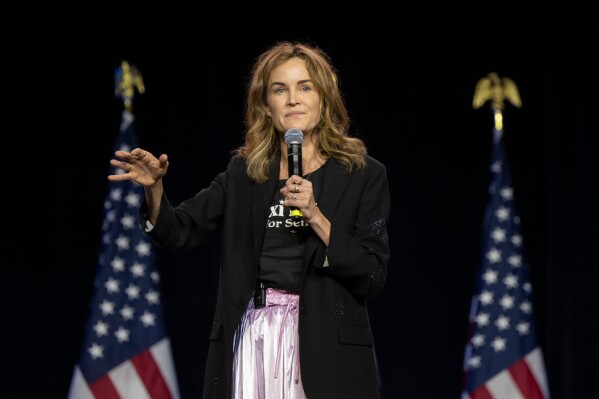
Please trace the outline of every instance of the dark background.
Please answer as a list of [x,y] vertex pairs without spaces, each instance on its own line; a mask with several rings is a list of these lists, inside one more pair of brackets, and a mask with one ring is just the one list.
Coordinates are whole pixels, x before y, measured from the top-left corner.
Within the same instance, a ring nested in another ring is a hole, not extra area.
[[[138,66],[144,78],[147,93],[135,98],[136,127],[142,147],[156,154],[168,153],[171,164],[164,186],[174,204],[194,194],[226,166],[231,150],[242,143],[244,88],[255,56],[279,39],[303,40],[323,47],[339,70],[340,85],[351,113],[353,134],[364,139],[372,155],[387,165],[393,202],[389,230],[392,253],[386,290],[369,305],[386,398],[459,399],[461,390],[462,364],[469,306],[481,253],[481,227],[489,178],[492,120],[489,103],[478,110],[471,108],[476,81],[493,71],[516,81],[524,105],[518,109],[507,103],[504,115],[507,146],[533,286],[536,314],[553,399],[599,398],[599,270],[598,155],[590,129],[590,97],[595,86],[590,54],[597,52],[589,33],[590,17],[582,0],[568,1],[492,1],[437,5],[397,5],[391,8],[365,4],[328,11],[310,3],[292,5],[291,10],[255,3],[247,11],[230,4],[216,5],[217,11],[189,3],[140,2],[87,4],[83,7],[22,5],[2,16],[3,112],[3,238],[1,286],[0,373],[7,398],[65,398],[80,349],[98,256],[109,160],[118,131],[122,104],[114,95],[113,72],[123,58]],[[214,302],[218,260],[217,238],[187,253],[159,252],[165,310],[183,399],[200,396]]]

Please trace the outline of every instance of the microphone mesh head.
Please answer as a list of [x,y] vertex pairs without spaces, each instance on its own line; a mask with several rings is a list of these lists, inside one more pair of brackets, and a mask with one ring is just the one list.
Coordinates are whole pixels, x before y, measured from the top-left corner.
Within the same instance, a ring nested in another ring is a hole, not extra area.
[[287,144],[298,143],[303,143],[304,136],[301,130],[300,130],[296,128],[292,128],[287,131],[284,136],[284,140]]

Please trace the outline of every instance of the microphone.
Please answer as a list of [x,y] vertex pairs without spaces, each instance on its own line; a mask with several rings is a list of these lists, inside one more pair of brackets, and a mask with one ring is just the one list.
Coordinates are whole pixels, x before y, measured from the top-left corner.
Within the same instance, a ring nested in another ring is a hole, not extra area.
[[[287,144],[288,156],[288,166],[289,176],[294,175],[302,176],[302,145],[304,138],[302,131],[296,128],[291,128],[284,134],[284,140]],[[302,216],[302,212],[297,208],[291,206],[291,217],[295,220],[300,220]]]

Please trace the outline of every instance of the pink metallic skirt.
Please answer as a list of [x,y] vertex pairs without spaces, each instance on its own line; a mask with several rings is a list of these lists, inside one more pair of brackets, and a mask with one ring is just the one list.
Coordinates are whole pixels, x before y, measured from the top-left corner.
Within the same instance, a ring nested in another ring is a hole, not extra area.
[[306,399],[301,380],[299,363],[298,330],[298,314],[299,298],[298,294],[271,288],[266,289],[266,306],[256,309],[252,300],[249,304],[234,338],[233,378],[232,399]]

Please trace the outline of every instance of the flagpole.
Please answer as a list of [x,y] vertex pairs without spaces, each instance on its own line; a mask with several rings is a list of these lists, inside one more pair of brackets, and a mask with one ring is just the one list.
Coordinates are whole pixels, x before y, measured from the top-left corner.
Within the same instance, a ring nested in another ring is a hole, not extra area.
[[[162,301],[160,277],[153,244],[139,224],[139,213],[145,196],[142,186],[130,180],[110,182],[104,203],[104,222],[102,228],[102,237],[89,313],[79,360],[75,366],[67,399],[134,399],[151,397],[157,399],[180,399],[177,376],[169,338],[167,334]],[[145,92],[140,72],[124,60],[115,71],[115,95],[123,100],[124,106],[120,130],[115,142],[114,150],[129,151],[137,147],[138,143],[132,110],[135,91]],[[111,167],[111,173],[119,173],[116,167]]]

